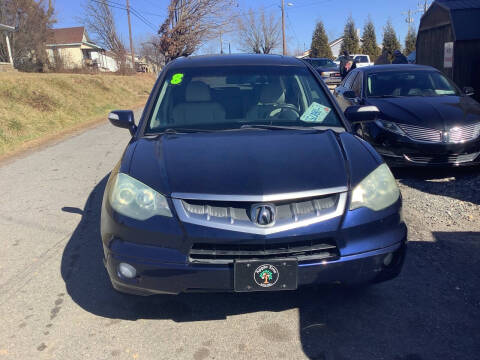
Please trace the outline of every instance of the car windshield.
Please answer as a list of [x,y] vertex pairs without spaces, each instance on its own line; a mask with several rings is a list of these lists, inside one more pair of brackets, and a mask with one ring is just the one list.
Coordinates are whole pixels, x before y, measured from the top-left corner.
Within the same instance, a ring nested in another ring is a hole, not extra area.
[[337,66],[332,60],[328,59],[311,59],[307,60],[312,66],[317,67],[335,67]]
[[221,66],[217,67],[201,67],[170,70],[165,76],[145,131],[146,134],[162,132],[168,129],[209,130],[226,130],[257,125],[266,125],[304,127],[339,127],[343,129],[343,125],[326,92],[309,70],[305,67],[285,66]]
[[383,97],[392,96],[396,97],[417,96],[459,96],[459,91],[455,85],[439,72],[433,71],[387,71],[389,72],[370,73],[367,78],[367,97]]

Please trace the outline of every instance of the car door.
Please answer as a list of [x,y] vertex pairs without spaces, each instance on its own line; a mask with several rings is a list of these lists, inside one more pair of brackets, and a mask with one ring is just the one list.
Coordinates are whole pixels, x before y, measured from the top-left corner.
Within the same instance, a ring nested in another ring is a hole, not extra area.
[[348,74],[340,85],[340,86],[335,89],[335,96],[339,105],[343,111],[348,107],[352,105],[353,100],[344,96],[347,91],[352,91],[353,84],[358,76],[359,71],[353,70]]

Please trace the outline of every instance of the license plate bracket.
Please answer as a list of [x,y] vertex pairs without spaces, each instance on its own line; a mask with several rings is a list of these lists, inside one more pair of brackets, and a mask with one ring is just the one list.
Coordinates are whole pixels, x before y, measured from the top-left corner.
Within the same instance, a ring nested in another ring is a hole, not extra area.
[[239,292],[266,291],[293,290],[297,289],[298,283],[298,261],[295,259],[277,259],[273,260],[265,259],[263,260],[237,260],[234,264],[234,291]]

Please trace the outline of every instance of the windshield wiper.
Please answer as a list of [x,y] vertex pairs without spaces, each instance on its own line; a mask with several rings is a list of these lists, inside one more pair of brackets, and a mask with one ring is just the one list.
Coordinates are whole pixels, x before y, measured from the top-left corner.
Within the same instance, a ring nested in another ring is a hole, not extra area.
[[188,128],[168,128],[158,133],[167,134],[189,133],[206,132],[211,132],[215,130],[200,129]]
[[301,130],[306,131],[304,130],[315,131],[325,131],[323,130],[317,129],[313,127],[292,126],[269,125],[265,124],[249,124],[251,125],[246,124],[241,126],[241,129],[246,129],[250,128],[254,129],[256,128],[260,129],[277,130]]
[[402,96],[390,95],[380,95],[378,96],[369,96],[369,98],[398,98]]

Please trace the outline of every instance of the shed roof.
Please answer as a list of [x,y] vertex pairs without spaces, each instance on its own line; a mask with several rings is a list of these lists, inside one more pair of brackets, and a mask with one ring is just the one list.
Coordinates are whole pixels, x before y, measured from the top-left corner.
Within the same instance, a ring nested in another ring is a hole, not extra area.
[[450,16],[454,33],[455,41],[480,39],[480,27],[478,24],[480,17],[480,0],[436,0],[436,3],[450,12]]
[[82,26],[78,27],[62,28],[53,29],[51,30],[48,42],[52,44],[58,44],[56,45],[65,44],[73,44],[82,43],[85,32],[85,28]]

